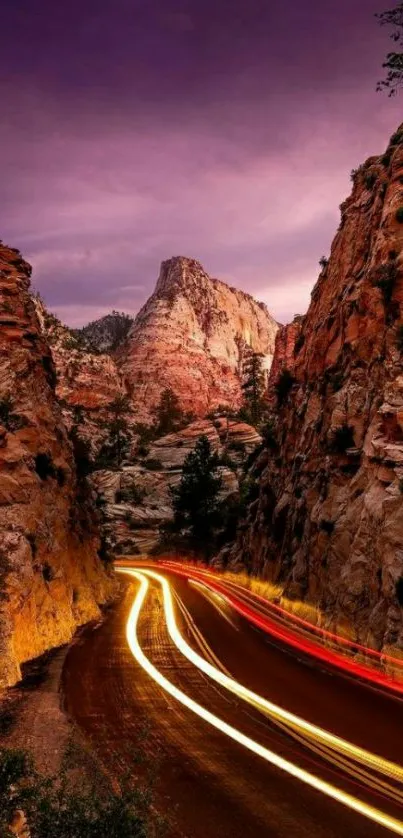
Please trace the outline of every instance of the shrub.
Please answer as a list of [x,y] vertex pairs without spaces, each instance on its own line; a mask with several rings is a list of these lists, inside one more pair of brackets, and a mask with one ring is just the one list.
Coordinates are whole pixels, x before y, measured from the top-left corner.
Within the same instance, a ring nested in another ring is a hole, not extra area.
[[402,206],[397,209],[395,217],[396,217],[396,219],[399,223],[403,223],[403,206]]
[[16,431],[23,427],[26,423],[25,418],[13,412],[13,401],[10,395],[8,395],[0,399],[0,423],[10,432]]
[[324,256],[322,256],[319,260],[319,264],[323,271],[325,269],[328,265],[329,259]]
[[42,364],[45,374],[47,381],[52,390],[54,390],[56,386],[57,380],[56,372],[52,358],[50,355],[44,355],[41,359]]
[[140,444],[137,448],[137,453],[139,457],[147,457],[150,449],[146,445]]
[[371,190],[374,186],[376,182],[377,178],[376,173],[372,172],[368,172],[365,176],[364,178],[364,182],[365,186],[368,190]]
[[[389,306],[391,302],[395,285],[398,277],[398,272],[396,262],[395,260],[391,260],[379,266],[374,270],[372,277],[372,282],[373,286],[378,288],[381,292],[385,308]],[[403,220],[403,207],[402,209],[402,222]]]
[[42,567],[42,574],[44,581],[48,583],[52,581],[53,578],[54,580],[54,573],[52,568],[50,564],[46,561],[45,561]]
[[296,339],[294,347],[294,356],[297,355],[304,345],[305,343],[305,335],[301,332]]
[[153,831],[150,822],[151,795],[148,790],[133,788],[126,779],[119,792],[113,791],[97,771],[83,780],[80,771],[80,781],[68,780],[65,767],[62,771],[61,779],[43,777],[34,768],[32,761],[25,752],[2,748],[0,752],[0,835],[12,837],[9,827],[16,810],[22,810],[25,814],[32,838],[101,838],[147,838]]
[[56,478],[57,474],[56,470],[50,455],[47,453],[38,453],[35,458],[35,470],[41,480],[46,480],[50,477],[52,478]]
[[403,141],[403,131],[397,131],[391,136],[390,141],[390,145],[394,145],[398,144]]
[[231,441],[228,445],[228,450],[235,451],[233,452],[243,453],[245,449],[243,443],[239,441],[233,440],[235,441]]
[[105,535],[101,535],[100,544],[98,551],[98,556],[101,561],[106,565],[110,565],[113,561],[113,556],[111,552],[110,547],[107,540]]
[[277,402],[279,406],[282,406],[287,400],[295,380],[291,372],[285,367],[280,373],[275,386],[275,390],[277,397]]
[[4,425],[10,431],[9,423],[10,425],[10,421],[12,414],[12,409],[13,403],[11,398],[12,397],[8,395],[0,400],[0,423]]
[[145,459],[144,465],[146,469],[151,471],[155,471],[163,469],[163,465],[161,461],[157,458],[150,458],[146,460]]
[[346,424],[335,429],[333,434],[331,446],[333,451],[340,453],[344,453],[347,449],[355,446],[354,435],[354,430],[352,426]]
[[319,528],[323,531],[330,535],[333,533],[335,525],[333,521],[331,520],[322,519],[319,524]]
[[398,326],[396,336],[396,345],[399,350],[399,351],[403,352],[403,326],[402,324]]
[[261,430],[261,435],[263,439],[265,446],[271,450],[275,450],[278,446],[277,447],[276,429],[273,421],[269,420],[263,427]]
[[146,494],[145,490],[137,487],[137,486],[133,484],[130,486],[122,489],[116,493],[115,500],[116,503],[130,503],[136,505],[140,505],[142,502]]
[[233,471],[236,471],[237,467],[237,463],[233,460],[231,458],[227,452],[223,452],[223,453],[220,458],[219,463],[220,465],[229,469]]

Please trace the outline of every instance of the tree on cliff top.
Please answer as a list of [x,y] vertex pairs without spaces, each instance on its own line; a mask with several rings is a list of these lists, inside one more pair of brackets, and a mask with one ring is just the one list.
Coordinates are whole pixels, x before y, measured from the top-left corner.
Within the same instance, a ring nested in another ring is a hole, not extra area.
[[192,547],[208,554],[212,545],[214,531],[219,522],[219,505],[218,498],[222,482],[218,472],[219,458],[217,453],[212,450],[209,440],[206,436],[201,436],[198,440],[194,449],[189,453],[184,462],[181,481],[178,487],[171,489],[174,513],[173,532],[187,531]]
[[[394,96],[402,85],[403,81],[403,51],[392,51],[387,54],[386,59],[382,66],[387,70],[386,78],[378,83],[377,88],[378,91],[388,90],[388,96]],[[390,35],[391,39],[395,42],[398,47],[403,48],[403,3],[398,3],[395,8],[376,15],[381,26],[393,27]]]

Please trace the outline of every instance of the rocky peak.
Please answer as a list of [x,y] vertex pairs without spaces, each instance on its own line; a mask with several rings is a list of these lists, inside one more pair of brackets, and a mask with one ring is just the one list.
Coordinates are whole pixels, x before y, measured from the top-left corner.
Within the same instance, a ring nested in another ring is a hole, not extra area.
[[83,349],[94,353],[98,352],[103,353],[112,353],[122,345],[126,339],[132,325],[134,321],[132,317],[124,312],[112,311],[111,313],[97,320],[93,321],[80,329],[69,330],[76,337]]
[[211,280],[201,264],[196,260],[188,257],[180,256],[176,256],[162,262],[154,294],[158,297],[162,298],[165,296],[170,298],[176,293],[190,293],[200,287],[209,287]]
[[240,406],[242,398],[240,374],[243,354],[246,346],[264,355],[265,368],[269,370],[273,358],[275,337],[278,326],[263,304],[256,302],[251,296],[209,277],[197,260],[182,257],[175,257],[162,263],[155,291],[137,316],[126,343],[117,353],[118,362],[129,387],[133,404],[146,419],[165,387],[171,387],[179,397],[183,408],[200,416],[219,405]]

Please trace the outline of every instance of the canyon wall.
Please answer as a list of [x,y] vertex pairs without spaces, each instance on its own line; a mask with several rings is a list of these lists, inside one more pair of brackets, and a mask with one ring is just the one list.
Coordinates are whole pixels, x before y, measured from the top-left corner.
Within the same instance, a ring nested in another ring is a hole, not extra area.
[[328,260],[324,260],[307,315],[278,335],[278,350],[269,387],[275,425],[268,448],[260,455],[251,474],[259,489],[232,549],[223,557],[228,562],[245,564],[253,573],[282,582],[289,596],[302,597],[319,605],[330,624],[352,626],[360,639],[379,648],[391,645],[403,647],[402,609],[403,601],[403,149],[403,126],[392,138],[385,155],[371,158],[353,174],[353,194],[341,205],[341,221]]
[[241,378],[242,359],[248,347],[263,355],[266,370],[270,369],[278,326],[264,304],[256,302],[251,296],[209,277],[197,260],[177,257],[162,263],[159,277],[155,291],[136,318],[127,340],[116,352],[118,365],[126,381],[135,410],[146,420],[164,388],[171,387],[179,397],[182,408],[200,418],[221,404],[237,409],[242,403]]
[[41,328],[35,305],[29,293],[30,266],[24,261],[18,251],[0,244],[0,601],[0,687],[19,679],[21,663],[69,640],[78,625],[99,615],[99,605],[110,596],[114,588],[113,579],[99,557],[98,523],[96,519],[91,491],[85,481],[77,475],[73,451],[55,393],[56,375],[50,348]]

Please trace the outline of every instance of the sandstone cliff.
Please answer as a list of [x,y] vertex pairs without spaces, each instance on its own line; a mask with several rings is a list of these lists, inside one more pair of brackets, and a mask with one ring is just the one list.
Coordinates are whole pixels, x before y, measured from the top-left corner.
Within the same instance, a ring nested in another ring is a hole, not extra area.
[[278,335],[279,356],[274,363],[270,397],[277,414],[275,437],[257,462],[254,473],[261,490],[249,509],[248,518],[228,559],[241,562],[260,575],[283,581],[289,595],[302,596],[320,605],[330,621],[355,627],[359,638],[380,648],[391,643],[403,648],[402,608],[403,600],[403,147],[403,127],[396,132],[384,156],[371,158],[353,175],[353,192],[341,207],[341,222],[327,263],[325,259],[306,317]]
[[154,293],[137,316],[126,343],[117,350],[118,365],[128,385],[134,408],[146,420],[151,408],[158,403],[161,392],[167,387],[171,387],[179,397],[182,407],[200,417],[219,405],[240,406],[242,399],[240,381],[242,359],[247,346],[264,355],[265,368],[269,370],[273,357],[275,336],[279,327],[262,303],[258,303],[250,296],[208,276],[196,260],[178,257],[162,263],[159,279]]
[[50,349],[41,329],[33,300],[29,294],[30,267],[16,250],[0,245],[0,597],[0,686],[18,680],[20,663],[70,639],[77,625],[99,615],[99,605],[110,593],[114,584],[98,556],[99,542],[91,498],[84,483],[77,478],[72,448],[55,394],[56,375]]

